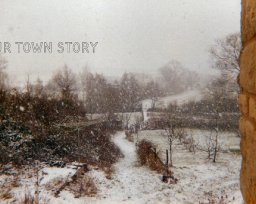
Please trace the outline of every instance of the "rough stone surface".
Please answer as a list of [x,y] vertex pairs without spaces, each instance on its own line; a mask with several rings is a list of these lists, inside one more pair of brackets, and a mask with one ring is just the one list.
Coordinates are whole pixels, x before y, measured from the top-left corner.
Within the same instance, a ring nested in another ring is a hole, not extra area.
[[254,126],[255,124],[247,120],[246,120],[244,126],[245,124],[245,132],[243,133],[241,145],[241,151],[243,155],[243,160],[241,172],[241,189],[243,193],[244,198],[247,204],[248,203],[255,203],[256,181],[256,171],[255,169],[256,165],[256,161],[255,157],[256,153],[256,132]]
[[252,93],[256,93],[256,57],[255,59],[256,53],[256,40],[252,40],[246,47],[245,46],[241,54],[240,61],[240,65],[242,68],[240,72],[240,80],[239,80],[241,87],[245,89],[247,91]]
[[256,97],[250,97],[249,102],[249,114],[250,118],[254,119],[255,122],[256,120]]
[[243,0],[242,3],[242,34],[243,42],[247,42],[255,36],[256,32],[256,1],[254,0]]
[[242,0],[242,27],[243,49],[241,53],[240,61],[240,65],[241,69],[239,77],[239,81],[241,89],[241,93],[239,99],[239,103],[242,116],[239,123],[239,127],[241,132],[241,151],[243,159],[242,164],[241,173],[240,177],[241,189],[245,203],[250,204],[256,204],[256,0]]
[[248,102],[249,100],[247,95],[245,94],[240,94],[239,99],[239,105],[240,109],[244,114],[248,115],[249,111],[249,110],[248,106],[249,108]]

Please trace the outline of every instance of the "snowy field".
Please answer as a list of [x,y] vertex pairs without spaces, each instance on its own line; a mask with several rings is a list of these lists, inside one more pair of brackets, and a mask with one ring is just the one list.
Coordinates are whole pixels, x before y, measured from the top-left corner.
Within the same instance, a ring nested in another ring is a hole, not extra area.
[[[231,147],[239,147],[240,139],[234,133],[224,132],[219,135],[219,142],[225,153],[218,153],[217,162],[215,163],[208,159],[206,152],[196,151],[195,154],[190,152],[182,145],[175,142],[173,154],[173,162],[174,166],[172,169],[174,172],[174,176],[179,179],[179,183],[173,186],[175,197],[177,203],[198,203],[208,199],[207,198],[213,198],[217,201],[223,196],[226,203],[243,203],[239,185],[239,177],[241,162],[241,156],[237,153],[232,153],[228,151]],[[150,141],[155,144],[163,161],[165,161],[165,150],[169,149],[168,140],[163,134],[163,130],[157,130],[141,131],[134,139],[140,140],[145,139]],[[192,135],[196,142],[203,144],[205,136],[209,135],[212,133],[204,130],[187,130],[188,133]],[[179,195],[179,197],[175,196]]]
[[[155,106],[157,108],[167,108],[169,104],[173,104],[182,105],[192,101],[196,102],[201,100],[203,96],[200,90],[189,90],[180,94],[170,95],[172,96],[161,97],[156,101]],[[142,101],[142,106],[143,112],[147,111],[148,109],[152,108],[152,101],[151,99],[147,99]]]
[[[53,184],[57,179],[62,180],[68,180],[76,171],[73,164],[71,164],[64,168],[48,167],[41,168],[39,183],[40,199],[41,203],[78,204],[83,203],[87,204],[136,203],[140,204],[171,203],[209,203],[208,199],[213,199],[216,203],[220,202],[222,196],[226,203],[237,203],[242,204],[242,198],[239,189],[239,174],[241,158],[240,155],[232,153],[221,153],[217,159],[217,163],[213,163],[207,159],[206,153],[202,152],[190,153],[181,145],[175,145],[173,160],[175,165],[172,169],[175,177],[179,180],[177,184],[166,184],[161,182],[161,175],[138,164],[135,144],[126,140],[124,132],[119,132],[113,136],[113,140],[125,156],[119,162],[114,165],[114,171],[110,179],[107,179],[105,173],[99,170],[91,168],[87,175],[94,181],[98,191],[96,196],[75,198],[71,192],[64,190],[59,194],[59,197],[55,197],[53,193],[55,189]],[[12,198],[4,200],[1,197],[0,203],[19,203],[26,191],[33,194],[35,190],[36,174],[32,169],[25,169],[16,176],[14,173],[10,176],[4,175],[0,176],[0,181],[1,189],[6,189],[11,188],[9,192]],[[141,131],[138,136],[139,140],[144,139],[148,139],[156,144],[159,151],[163,153],[168,146],[166,139],[162,134],[160,130],[154,131]],[[230,138],[230,141],[239,143],[238,139],[232,140],[232,134],[223,134],[223,137]],[[193,135],[202,134],[199,130],[194,130]],[[164,154],[161,155],[164,161]]]
[[158,108],[168,107],[169,104],[175,104],[180,105],[193,101],[200,101],[202,99],[202,95],[201,91],[197,90],[191,90],[184,92],[184,93],[172,95],[173,96],[162,97],[157,101],[156,106]]

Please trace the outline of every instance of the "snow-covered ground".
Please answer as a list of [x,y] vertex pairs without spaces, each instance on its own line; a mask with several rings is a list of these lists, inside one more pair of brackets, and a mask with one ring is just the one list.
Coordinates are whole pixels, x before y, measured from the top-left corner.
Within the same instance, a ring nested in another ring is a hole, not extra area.
[[[182,93],[164,97],[161,97],[156,101],[155,106],[157,108],[164,108],[168,107],[169,104],[173,104],[182,105],[189,102],[194,101],[200,101],[202,98],[202,92],[199,90],[189,90]],[[151,108],[152,108],[152,99],[147,99],[142,101],[142,107],[143,111],[145,111]]]
[[[239,185],[239,177],[241,165],[241,155],[237,153],[218,153],[217,162],[213,163],[211,160],[207,159],[207,152],[196,151],[195,154],[190,152],[182,145],[175,142],[173,154],[173,162],[174,166],[172,169],[174,172],[174,176],[179,179],[178,184],[174,185],[173,188],[174,192],[179,193],[186,203],[197,203],[210,197],[224,197],[226,203],[243,203]],[[169,148],[167,137],[163,135],[164,131],[162,130],[153,130],[148,131],[142,131],[134,138],[140,140],[145,139],[151,141],[157,146],[157,151],[164,162],[165,160],[165,150]],[[239,146],[240,140],[235,133],[225,132],[221,132],[219,138],[219,142],[223,150],[228,150],[234,146]],[[197,143],[203,144],[206,136],[211,134],[211,131],[193,129],[186,131],[193,136]],[[175,201],[179,203],[180,199]]]
[[202,94],[200,90],[188,90],[190,91],[182,92],[184,93],[169,96],[160,98],[157,102],[156,105],[156,107],[166,107],[170,104],[174,104],[180,105],[193,101],[200,101],[202,98]]
[[[167,108],[169,104],[171,104],[182,105],[192,101],[200,101],[202,98],[202,94],[200,90],[189,90],[187,91],[182,93],[164,97],[160,97],[155,103],[155,108]],[[152,108],[153,104],[152,99],[146,99],[142,101],[142,109],[144,121],[145,123],[149,119],[148,112],[148,110]]]
[[[125,156],[114,165],[114,171],[111,179],[107,179],[105,173],[99,170],[93,169],[87,173],[94,181],[98,191],[96,197],[86,197],[74,198],[73,194],[67,191],[62,191],[59,197],[54,197],[52,192],[45,188],[55,179],[60,178],[66,181],[75,172],[72,165],[64,168],[43,168],[43,173],[40,182],[40,197],[48,203],[59,204],[86,204],[112,204],[123,203],[127,204],[132,203],[140,204],[171,203],[197,203],[202,202],[209,203],[207,198],[213,198],[217,201],[217,197],[225,196],[225,203],[242,203],[242,198],[239,189],[239,175],[241,156],[235,154],[227,153],[220,156],[215,164],[207,160],[205,153],[199,153],[194,154],[190,153],[180,145],[175,145],[174,162],[174,167],[173,169],[175,177],[179,179],[178,183],[173,185],[167,184],[161,182],[161,175],[138,164],[135,144],[126,140],[124,132],[117,132],[113,137],[113,141],[120,149]],[[33,187],[35,182],[35,176],[27,174],[31,171],[24,171],[19,181],[20,185],[11,189],[11,193],[18,199],[24,193],[26,189],[35,190],[30,188]],[[146,138],[158,145],[158,149],[166,149],[168,144],[159,131],[142,131],[138,137],[139,139]],[[7,176],[0,176],[1,189],[4,182],[7,180]],[[0,203],[9,203],[6,201],[0,200]]]

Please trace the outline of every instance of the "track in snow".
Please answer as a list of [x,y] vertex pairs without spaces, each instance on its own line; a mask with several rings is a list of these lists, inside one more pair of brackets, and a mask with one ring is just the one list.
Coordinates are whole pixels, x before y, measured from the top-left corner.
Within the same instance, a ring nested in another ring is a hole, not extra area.
[[[164,187],[167,187],[161,181],[161,176],[155,172],[149,170],[148,168],[139,166],[137,160],[136,149],[134,143],[130,142],[125,139],[125,132],[117,132],[113,139],[114,143],[118,146],[124,155],[124,156],[114,167],[114,172],[111,180],[107,180],[102,172],[96,171],[92,171],[91,175],[96,182],[99,190],[98,194],[97,203],[118,203],[122,202],[127,203],[152,203],[157,203],[156,200],[153,202],[153,197],[156,197],[156,193],[163,190]],[[159,197],[157,200],[158,201],[162,200]]]

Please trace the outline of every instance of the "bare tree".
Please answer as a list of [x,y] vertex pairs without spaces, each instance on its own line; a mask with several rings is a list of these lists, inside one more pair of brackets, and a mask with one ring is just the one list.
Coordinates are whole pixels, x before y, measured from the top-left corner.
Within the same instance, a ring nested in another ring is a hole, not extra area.
[[219,145],[219,139],[218,141],[219,135],[219,130],[217,126],[214,131],[215,131],[215,133],[213,143],[213,162],[216,162],[217,154],[219,151],[220,150]]
[[5,89],[7,85],[7,76],[8,78],[6,71],[7,65],[8,63],[6,59],[0,55],[0,89]]
[[28,98],[29,97],[30,98],[32,96],[33,92],[33,86],[30,80],[30,77],[28,73],[27,78],[27,79],[25,83],[25,92]]
[[183,136],[182,143],[184,144],[185,148],[189,150],[189,152],[191,152],[195,153],[198,146],[198,142],[196,142],[191,133],[189,136],[187,134],[184,138]]
[[233,74],[233,76],[238,74],[240,70],[239,61],[240,52],[242,47],[240,33],[235,33],[227,36],[223,39],[216,40],[216,44],[210,50],[214,64],[213,63],[214,67],[215,68],[219,69],[223,74],[225,72],[232,76]]
[[151,109],[154,109],[157,101],[158,101],[159,97],[163,95],[162,91],[159,85],[156,81],[152,80],[150,81],[146,84],[145,91],[146,97],[151,99],[152,103],[151,107],[153,108]]
[[180,133],[181,124],[181,120],[179,120],[176,114],[178,113],[174,110],[171,112],[166,112],[164,118],[164,135],[167,136],[169,145],[170,157],[169,156],[170,166],[173,166],[173,149],[174,141],[178,139],[179,139],[181,132]]
[[220,146],[219,139],[219,134],[222,116],[223,114],[227,109],[228,104],[226,104],[227,98],[229,97],[227,93],[226,82],[224,76],[213,81],[206,96],[210,101],[212,101],[209,113],[212,115],[212,120],[214,121],[213,132],[211,136],[207,138],[206,147],[200,147],[198,148],[202,150],[208,152],[208,156],[210,159],[213,155],[213,162],[216,162],[217,155],[220,149],[219,146]]
[[139,84],[135,77],[135,75],[130,73],[124,73],[121,79],[120,86],[120,99],[122,106],[122,112],[133,112],[141,99],[141,92]]
[[87,75],[86,82],[86,98],[85,102],[87,111],[92,114],[95,113],[105,113],[106,111],[106,96],[107,84],[106,80],[104,76],[99,74],[94,75],[90,73]]
[[173,60],[167,64],[159,69],[163,82],[165,85],[165,89],[167,93],[167,94],[171,94],[178,93],[185,91],[185,90],[198,87],[198,78],[199,78],[197,73],[186,69],[184,67],[179,61]]
[[85,84],[86,92],[86,96],[85,103],[86,109],[89,114],[91,114],[91,120],[92,118],[92,114],[96,112],[95,105],[97,103],[94,103],[94,90],[95,92],[94,78],[93,74],[89,73],[88,73],[86,77]]
[[89,70],[88,66],[85,66],[80,74],[80,87],[82,94],[82,100],[85,104],[86,96],[86,92],[87,78],[90,73]]
[[60,92],[63,99],[69,99],[72,97],[72,93],[76,90],[76,79],[75,75],[72,71],[72,70],[67,67],[67,65],[63,65],[65,66],[57,72],[53,77],[53,81],[57,86]]
[[34,85],[33,92],[34,90],[34,95],[38,97],[42,97],[44,94],[44,86],[42,80],[39,78],[37,78],[36,83]]
[[125,128],[128,128],[130,119],[131,119],[132,113],[133,112],[135,111],[141,99],[142,99],[141,88],[134,74],[130,73],[124,73],[121,79],[120,84],[120,91],[119,96],[121,108],[122,116],[122,120],[124,123]]
[[171,93],[182,92],[183,90],[183,85],[184,84],[180,83],[182,74],[182,70],[184,70],[184,68],[180,62],[173,60],[166,65],[160,68],[159,70],[163,79],[165,84],[165,88],[167,92]]
[[215,164],[217,157],[218,153],[220,150],[219,135],[219,131],[217,128],[212,131],[210,135],[206,135],[205,138],[205,143],[203,144],[197,145],[196,148],[197,149],[201,151],[207,152],[208,156],[208,159],[212,159],[212,160]]
[[108,83],[104,89],[104,99],[103,97],[104,104],[104,108],[103,112],[105,113],[105,118],[107,118],[109,122],[110,121],[115,118],[115,113],[116,113],[120,110],[120,106],[119,89],[119,85],[114,83],[115,84]]

